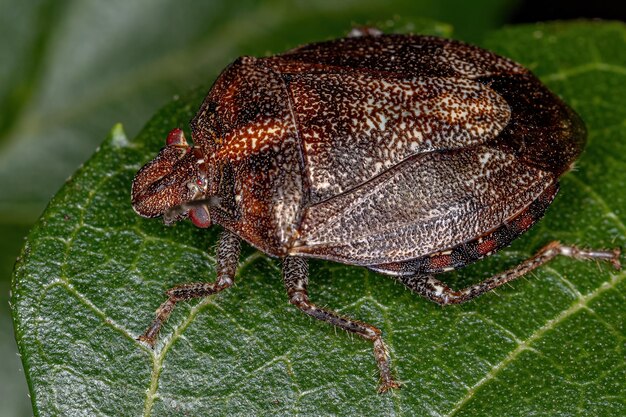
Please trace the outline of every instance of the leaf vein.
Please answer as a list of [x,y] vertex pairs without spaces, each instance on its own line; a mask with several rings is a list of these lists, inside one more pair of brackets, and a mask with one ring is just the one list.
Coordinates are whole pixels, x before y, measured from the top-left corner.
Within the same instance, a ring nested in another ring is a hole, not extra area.
[[514,349],[502,360],[493,366],[487,374],[473,385],[463,398],[458,401],[446,415],[449,417],[456,415],[471,399],[480,389],[491,381],[495,379],[497,375],[511,363],[524,351],[530,348],[531,345],[542,338],[547,332],[554,329],[568,318],[583,309],[587,308],[590,302],[606,291],[614,288],[626,277],[626,273],[622,273],[613,275],[610,281],[605,282],[592,292],[587,294],[578,300],[556,317],[548,321]]

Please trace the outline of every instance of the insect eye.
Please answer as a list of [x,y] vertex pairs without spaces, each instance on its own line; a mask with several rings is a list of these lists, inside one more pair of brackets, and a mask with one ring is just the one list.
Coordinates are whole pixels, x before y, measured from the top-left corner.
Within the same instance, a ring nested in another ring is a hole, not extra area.
[[202,177],[200,177],[194,181],[194,185],[201,190],[205,189],[207,186],[207,182],[206,178]]

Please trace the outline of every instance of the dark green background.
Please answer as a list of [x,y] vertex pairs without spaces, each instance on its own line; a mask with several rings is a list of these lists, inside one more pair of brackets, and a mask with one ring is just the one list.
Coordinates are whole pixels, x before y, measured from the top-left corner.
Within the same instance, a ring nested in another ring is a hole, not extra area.
[[452,33],[459,39],[480,42],[484,34],[520,15],[518,2],[491,0],[477,2],[455,1],[338,1],[258,2],[244,1],[180,2],[147,0],[129,2],[33,1],[0,3],[0,148],[0,300],[0,415],[29,415],[31,411],[13,337],[8,307],[8,290],[12,267],[27,231],[41,213],[49,199],[104,138],[114,123],[122,122],[128,136],[133,137],[153,113],[177,94],[183,94],[197,86],[206,86],[229,61],[242,54],[261,55],[280,51],[298,44],[342,35],[353,23],[381,22],[398,17],[401,22],[433,19],[447,23],[441,25],[441,33]]

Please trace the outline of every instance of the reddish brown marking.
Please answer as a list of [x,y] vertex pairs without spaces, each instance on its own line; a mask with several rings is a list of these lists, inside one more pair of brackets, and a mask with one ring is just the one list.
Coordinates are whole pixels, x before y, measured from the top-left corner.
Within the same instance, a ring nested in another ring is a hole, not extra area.
[[430,265],[431,269],[442,269],[448,267],[452,264],[452,259],[450,255],[435,255],[430,258]]
[[520,215],[515,218],[512,224],[514,227],[520,231],[524,231],[531,227],[536,221],[534,217],[530,211],[526,210],[519,214]]
[[484,239],[482,242],[477,245],[476,250],[479,254],[483,256],[495,250],[498,246],[498,244],[495,239]]

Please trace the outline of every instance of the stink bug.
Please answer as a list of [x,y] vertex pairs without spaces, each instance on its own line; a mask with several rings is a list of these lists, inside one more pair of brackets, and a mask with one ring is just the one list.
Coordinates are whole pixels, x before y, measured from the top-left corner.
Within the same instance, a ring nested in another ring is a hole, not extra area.
[[223,227],[217,250],[217,278],[215,282],[178,285],[167,292],[168,299],[157,309],[157,316],[140,339],[153,346],[160,329],[177,302],[214,294],[233,285],[242,239],[271,256],[283,258],[283,278],[290,302],[307,314],[372,341],[381,379],[380,391],[398,387],[392,376],[389,356],[379,329],[314,305],[307,295],[308,275],[307,258],[318,258],[359,266],[390,275],[415,292],[441,305],[462,303],[529,272],[559,255],[582,259],[607,260],[620,269],[619,250],[586,250],[553,242],[516,267],[460,291],[452,290],[433,275],[465,266],[504,247],[539,220],[557,193],[559,177],[570,168],[583,149],[586,133],[580,118],[523,66],[488,51],[456,41],[434,37],[382,34],[375,30],[355,31],[352,37],[308,45],[267,58],[240,57],[220,74],[191,123],[193,146],[189,145],[180,129],[173,129],[160,153],[137,173],[132,186],[132,206],[143,217],[163,216],[166,224],[185,218],[204,228],[216,223]]

